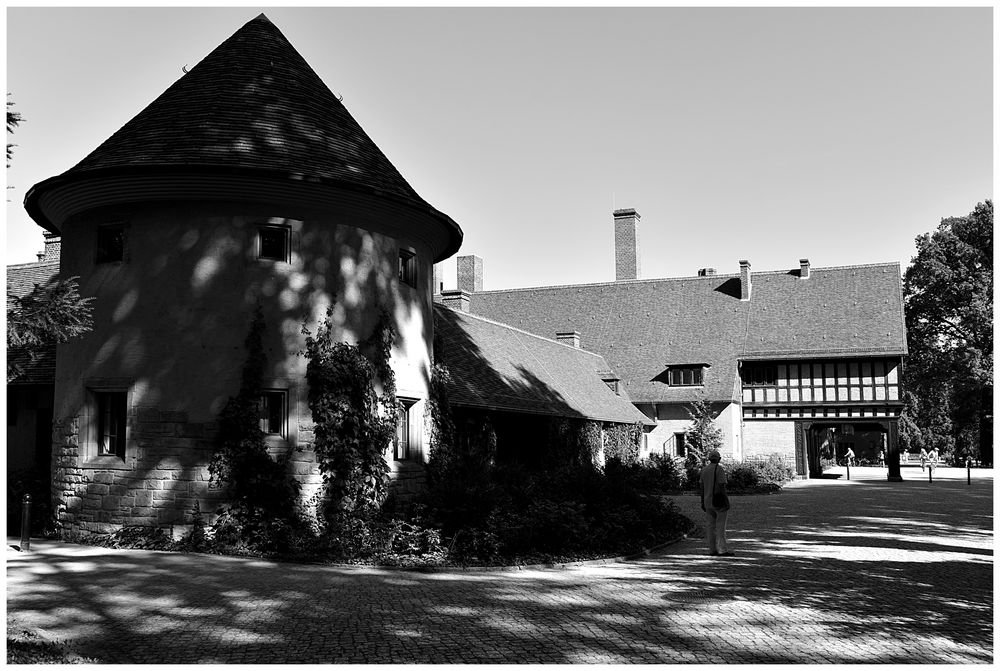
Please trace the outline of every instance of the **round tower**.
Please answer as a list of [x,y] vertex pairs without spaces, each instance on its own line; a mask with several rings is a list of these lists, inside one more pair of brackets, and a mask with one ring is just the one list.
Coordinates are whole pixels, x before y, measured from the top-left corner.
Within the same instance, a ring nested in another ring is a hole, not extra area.
[[25,198],[25,207],[37,224],[62,237],[61,276],[78,277],[82,296],[94,296],[94,330],[58,349],[55,383],[53,485],[59,515],[66,528],[104,532],[120,524],[184,524],[198,500],[202,511],[216,510],[207,472],[221,409],[238,391],[247,352],[243,344],[257,305],[264,317],[266,427],[271,448],[295,452],[293,467],[307,486],[320,482],[308,452],[312,435],[306,388],[303,325],[313,329],[330,308],[341,340],[357,343],[370,333],[382,309],[391,315],[398,335],[391,354],[398,394],[409,414],[405,459],[386,454],[397,477],[421,474],[426,451],[420,428],[429,375],[432,341],[432,265],[458,251],[463,232],[452,219],[430,206],[416,193],[278,29],[263,14],[250,21],[72,169],[34,185]]

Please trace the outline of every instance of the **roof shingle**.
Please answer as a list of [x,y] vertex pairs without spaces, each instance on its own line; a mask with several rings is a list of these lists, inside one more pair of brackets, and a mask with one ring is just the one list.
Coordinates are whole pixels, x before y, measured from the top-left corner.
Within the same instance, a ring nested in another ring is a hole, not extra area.
[[[742,359],[845,356],[904,355],[906,351],[899,264],[812,269],[809,279],[799,279],[798,271],[753,273],[751,301],[740,301],[740,275],[720,275],[478,292],[471,295],[471,312],[544,336],[553,336],[557,331],[578,330],[584,347],[605,357],[627,384],[628,393],[635,402],[687,402],[702,394],[709,400],[736,400],[738,393],[738,361]],[[708,363],[703,387],[672,387],[652,380],[669,365]]]
[[435,358],[450,369],[452,380],[449,390],[451,403],[460,406],[627,423],[651,423],[625,397],[616,395],[602,380],[602,373],[608,370],[607,362],[599,355],[436,304],[434,308]]

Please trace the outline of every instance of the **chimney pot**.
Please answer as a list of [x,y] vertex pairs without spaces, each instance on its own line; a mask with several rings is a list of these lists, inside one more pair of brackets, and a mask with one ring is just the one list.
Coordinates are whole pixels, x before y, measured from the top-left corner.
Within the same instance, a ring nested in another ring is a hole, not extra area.
[[752,284],[751,273],[751,266],[749,260],[740,260],[741,290],[741,300],[750,300]]
[[580,333],[574,330],[574,331],[557,332],[556,337],[557,341],[571,346],[575,348],[580,348]]
[[800,275],[799,275],[801,279],[806,279],[810,277],[810,263],[808,259],[800,259]]
[[613,210],[615,226],[615,247],[616,281],[638,279],[640,272],[638,242],[638,224],[641,217],[635,209],[628,208]]
[[483,258],[472,255],[458,257],[457,262],[457,280],[458,284],[457,288],[470,293],[482,291],[483,285]]
[[464,312],[470,312],[471,296],[469,292],[460,289],[441,291],[441,302],[447,307]]

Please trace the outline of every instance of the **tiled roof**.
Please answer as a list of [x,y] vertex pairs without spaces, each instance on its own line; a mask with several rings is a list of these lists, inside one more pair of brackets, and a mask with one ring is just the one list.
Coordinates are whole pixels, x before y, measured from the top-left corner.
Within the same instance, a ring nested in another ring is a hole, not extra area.
[[434,304],[435,359],[448,367],[452,378],[449,394],[452,405],[624,423],[650,423],[625,397],[616,395],[602,380],[602,373],[608,370],[607,362],[599,355],[440,305]]
[[[46,262],[22,264],[7,266],[7,301],[9,306],[11,296],[23,297],[31,293],[37,284],[44,287],[54,283],[58,280],[59,260]],[[27,354],[8,352],[9,362],[22,368],[22,373],[8,384],[53,384],[55,375],[56,347],[54,343],[41,349],[37,358],[33,362]]]
[[47,226],[44,213],[37,206],[45,186],[107,172],[134,175],[143,170],[160,173],[169,168],[274,175],[306,182],[328,183],[403,201],[439,219],[448,228],[456,250],[462,234],[455,222],[426,203],[412,188],[278,28],[261,14],[237,31],[78,164],[64,174],[41,183],[26,197],[26,207],[39,224]]
[[[701,395],[710,400],[735,400],[738,395],[738,363],[739,359],[844,356],[900,355],[906,352],[899,264],[878,265],[812,269],[809,279],[800,279],[797,272],[753,272],[751,301],[740,301],[740,275],[721,275],[479,292],[471,294],[471,312],[544,336],[572,330],[581,332],[581,346],[603,355],[627,384],[628,393],[634,402],[687,402]],[[703,387],[672,387],[652,380],[669,366],[707,363]]]

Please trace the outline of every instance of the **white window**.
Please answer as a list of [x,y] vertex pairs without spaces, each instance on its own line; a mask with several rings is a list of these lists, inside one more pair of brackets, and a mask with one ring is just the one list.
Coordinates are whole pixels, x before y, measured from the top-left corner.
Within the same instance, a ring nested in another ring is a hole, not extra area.
[[419,427],[415,421],[417,419],[414,412],[415,400],[399,399],[397,414],[396,434],[394,442],[394,459],[398,461],[406,461],[416,457],[419,449],[418,439],[419,435]]

